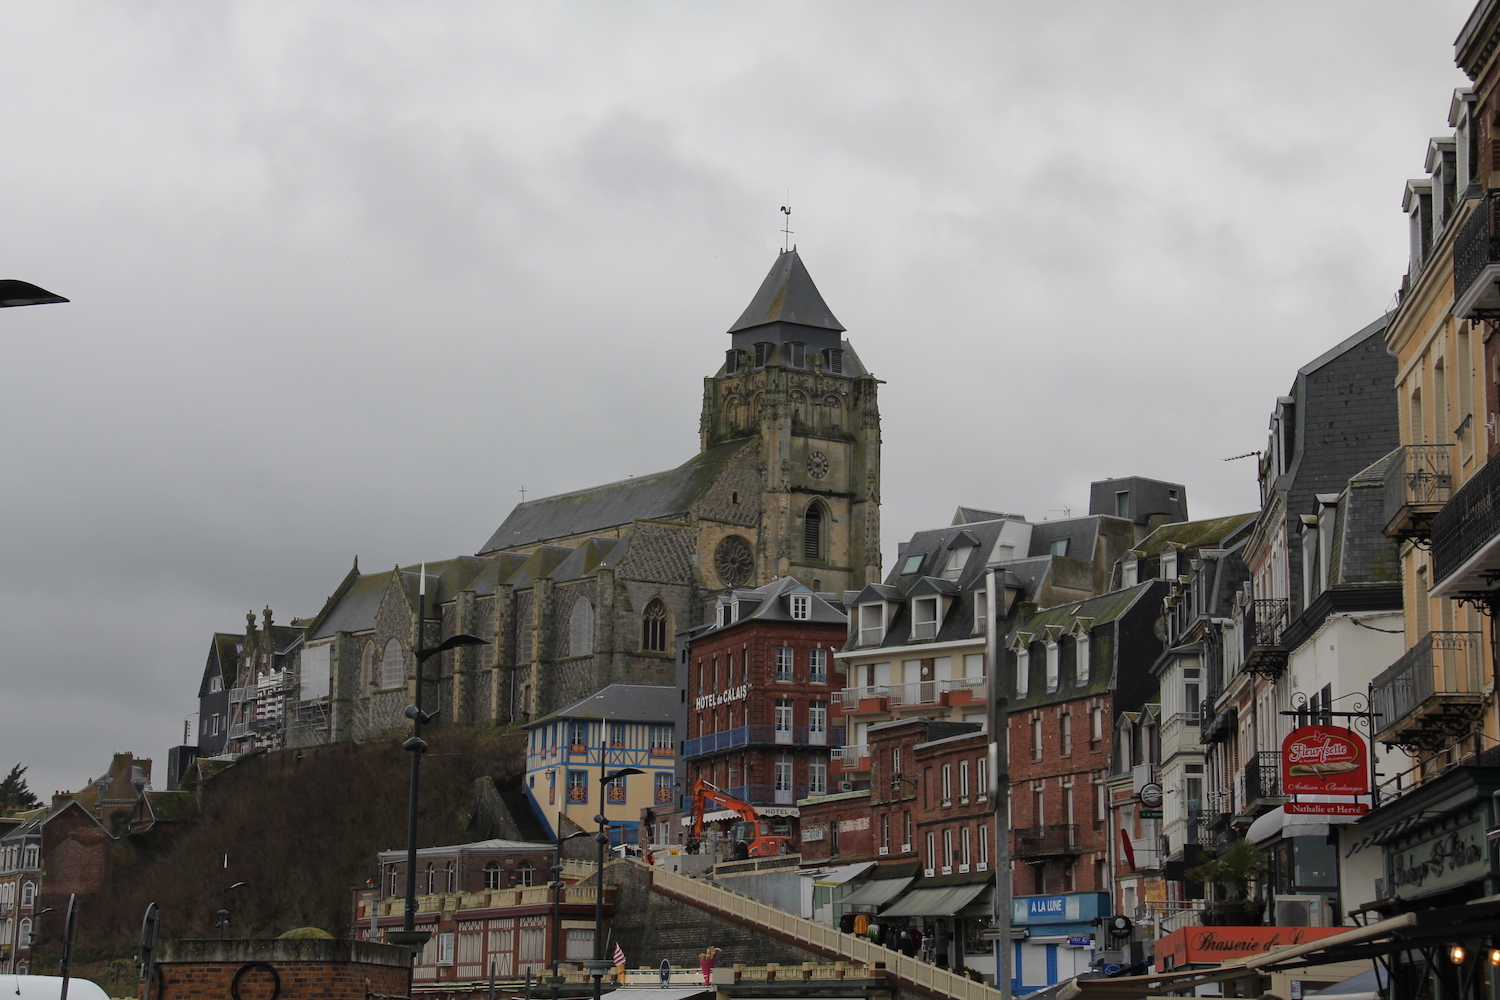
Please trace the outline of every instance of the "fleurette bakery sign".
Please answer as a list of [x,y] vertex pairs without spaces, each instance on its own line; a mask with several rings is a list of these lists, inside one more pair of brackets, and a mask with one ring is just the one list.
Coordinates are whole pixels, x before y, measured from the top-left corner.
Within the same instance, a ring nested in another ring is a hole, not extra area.
[[1282,747],[1282,789],[1284,794],[1364,795],[1369,793],[1369,760],[1363,739],[1351,730],[1342,727],[1315,725],[1297,728],[1284,739]]

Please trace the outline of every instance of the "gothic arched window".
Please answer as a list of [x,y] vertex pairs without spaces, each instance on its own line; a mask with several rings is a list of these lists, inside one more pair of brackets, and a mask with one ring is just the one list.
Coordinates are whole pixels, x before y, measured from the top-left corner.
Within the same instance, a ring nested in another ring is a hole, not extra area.
[[593,611],[590,601],[585,597],[579,597],[573,604],[569,626],[569,656],[587,655],[593,652]]
[[445,867],[445,887],[444,891],[451,894],[457,891],[456,874],[454,863],[450,860]]
[[821,503],[814,501],[806,510],[804,517],[804,557],[808,559],[822,559],[824,542],[823,533],[823,527],[825,519],[825,512]]
[[534,866],[529,862],[524,861],[518,866],[517,873],[520,885],[529,887],[534,885]]
[[643,651],[663,652],[667,651],[668,615],[666,604],[659,598],[654,598],[646,607],[642,617],[642,647]]
[[405,683],[406,675],[406,667],[404,653],[398,640],[392,637],[385,646],[382,660],[380,686],[387,689],[401,686]]
[[421,884],[425,885],[425,894],[430,895],[436,893],[436,886],[435,867],[432,862],[428,862],[423,873]]
[[492,861],[485,865],[484,872],[485,888],[488,890],[497,890],[501,888],[501,869],[498,862]]

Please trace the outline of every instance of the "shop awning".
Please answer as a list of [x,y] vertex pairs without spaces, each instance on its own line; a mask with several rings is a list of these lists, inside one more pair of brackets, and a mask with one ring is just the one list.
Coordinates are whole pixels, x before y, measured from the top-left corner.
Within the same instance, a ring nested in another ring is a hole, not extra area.
[[1336,984],[1309,994],[1309,998],[1321,998],[1321,1000],[1381,1000],[1381,991],[1386,979],[1383,968],[1376,967]]
[[987,883],[980,882],[951,886],[915,889],[900,899],[883,913],[881,917],[904,916],[951,916],[956,914],[971,902],[987,887]]
[[1282,807],[1278,807],[1256,818],[1248,829],[1246,837],[1251,843],[1259,844],[1279,836],[1286,838],[1302,836],[1328,836],[1330,825],[1355,823],[1365,817],[1361,815],[1305,815],[1301,814],[1287,815]]
[[1366,960],[1425,945],[1478,942],[1500,931],[1500,901],[1487,901],[1408,913],[1308,942],[1284,947],[1226,962],[1218,966],[1134,976],[1074,980],[1058,993],[1058,999],[1132,1000],[1253,975],[1343,961]]
[[832,869],[815,878],[813,884],[817,886],[840,886],[857,877],[869,869],[875,866],[875,862],[861,862]]
[[878,907],[884,905],[897,897],[914,881],[914,877],[898,878],[869,881],[838,901],[842,905],[862,905]]

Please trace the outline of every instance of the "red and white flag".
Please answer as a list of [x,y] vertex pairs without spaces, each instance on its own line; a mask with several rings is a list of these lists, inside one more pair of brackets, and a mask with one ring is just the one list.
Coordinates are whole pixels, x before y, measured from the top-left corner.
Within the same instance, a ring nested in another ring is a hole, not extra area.
[[613,958],[615,966],[624,967],[626,964],[626,956],[618,941],[615,945]]

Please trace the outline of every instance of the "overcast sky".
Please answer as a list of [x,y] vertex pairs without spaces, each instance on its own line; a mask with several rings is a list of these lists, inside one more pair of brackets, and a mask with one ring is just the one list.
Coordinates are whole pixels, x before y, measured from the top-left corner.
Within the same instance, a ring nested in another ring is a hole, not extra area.
[[7,131],[0,149],[0,277],[28,278],[74,301],[0,313],[4,486],[0,507],[0,766],[23,760],[38,793],[79,786],[123,749],[164,760],[192,712],[211,631],[242,629],[244,612],[270,604],[280,621],[316,612],[357,555],[365,569],[476,552],[516,501],[671,467],[695,453],[702,378],[721,364],[726,334],[775,258],[788,191],[796,243],[824,296],[883,387],[885,548],[971,504],[1050,518],[1086,512],[1090,480],[1137,473],[1185,483],[1193,517],[1255,508],[1254,463],[1220,461],[1263,446],[1270,411],[1301,365],[1389,309],[1407,261],[1401,185],[1421,171],[1428,137],[1446,132],[1455,39],[1471,3],[536,3],[49,3],[0,3],[0,83]]

